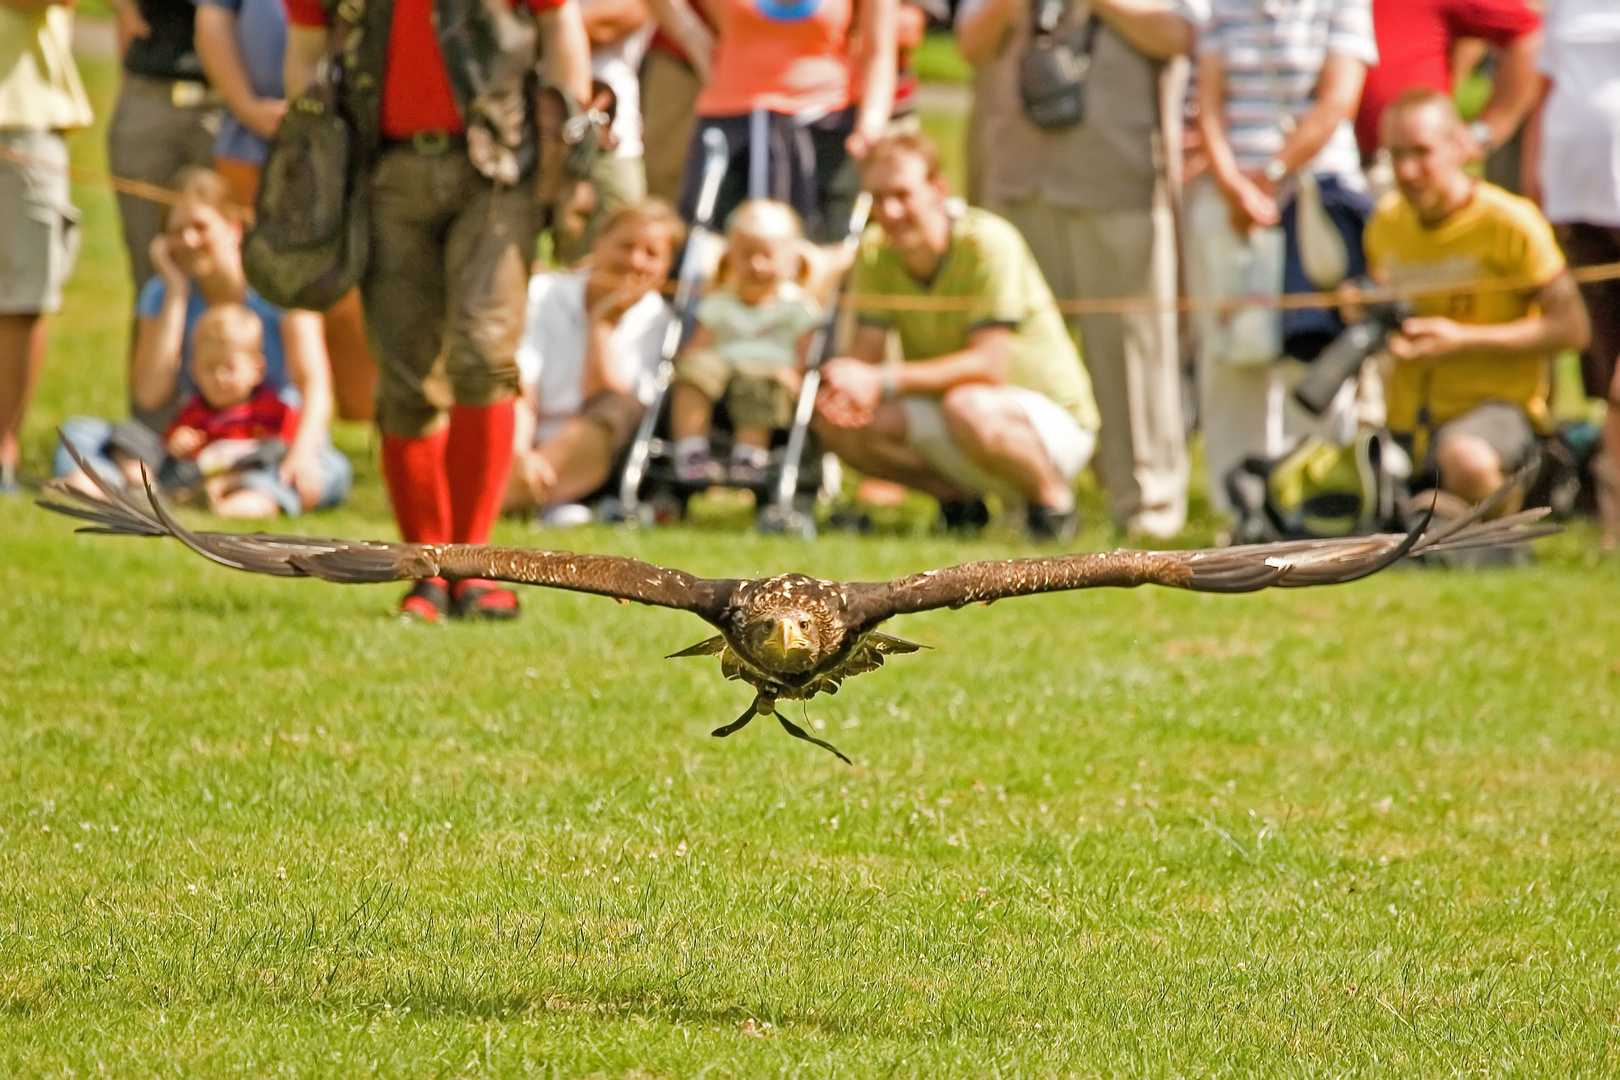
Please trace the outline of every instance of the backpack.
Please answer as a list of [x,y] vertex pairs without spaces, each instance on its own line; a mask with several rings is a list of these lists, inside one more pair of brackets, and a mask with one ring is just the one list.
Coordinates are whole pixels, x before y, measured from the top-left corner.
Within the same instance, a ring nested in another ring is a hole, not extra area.
[[1225,479],[1227,494],[1238,516],[1234,531],[1234,543],[1247,543],[1349,536],[1404,529],[1405,481],[1410,472],[1410,461],[1384,429],[1362,426],[1351,444],[1342,446],[1315,436],[1306,437],[1282,457],[1272,460],[1250,457],[1234,468]]

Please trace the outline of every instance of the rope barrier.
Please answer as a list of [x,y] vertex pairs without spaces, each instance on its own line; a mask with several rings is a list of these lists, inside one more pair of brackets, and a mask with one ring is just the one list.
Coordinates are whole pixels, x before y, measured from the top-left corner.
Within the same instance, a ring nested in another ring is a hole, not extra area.
[[[1055,300],[1058,311],[1065,315],[1118,314],[1164,311],[1226,314],[1255,307],[1285,311],[1339,306],[1344,300],[1334,291],[1237,298],[1178,297],[1173,299],[1141,298],[1086,299],[1066,298]],[[1397,288],[1386,287],[1364,290],[1355,302],[1365,304],[1432,297],[1531,291],[1545,284],[1524,276]],[[105,188],[171,206],[178,204],[182,195],[173,189],[75,166],[61,166],[0,145],[0,159],[17,164],[63,170],[73,180],[84,185]],[[983,304],[970,298],[871,294],[849,294],[842,303],[856,311],[900,311],[943,312],[983,310]],[[1569,273],[1577,284],[1589,284],[1620,279],[1620,261],[1571,269]],[[664,291],[670,293],[674,286],[666,284]]]

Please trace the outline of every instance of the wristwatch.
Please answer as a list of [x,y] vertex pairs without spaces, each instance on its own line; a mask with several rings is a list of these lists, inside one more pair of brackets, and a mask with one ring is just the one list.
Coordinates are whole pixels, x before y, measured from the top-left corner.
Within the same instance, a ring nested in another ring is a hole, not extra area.
[[1493,148],[1493,133],[1490,125],[1481,120],[1476,120],[1468,125],[1467,131],[1471,138],[1482,148],[1488,151]]
[[1279,186],[1288,175],[1289,171],[1285,162],[1280,158],[1273,157],[1265,166],[1262,173],[1263,177],[1270,183]]

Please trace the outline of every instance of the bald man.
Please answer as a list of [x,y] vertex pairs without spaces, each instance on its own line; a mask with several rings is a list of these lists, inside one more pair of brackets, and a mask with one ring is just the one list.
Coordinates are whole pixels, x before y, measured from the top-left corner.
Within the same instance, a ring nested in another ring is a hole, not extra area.
[[1463,169],[1473,154],[1472,142],[1448,95],[1422,88],[1402,94],[1381,119],[1381,140],[1391,157],[1398,187],[1379,204],[1363,238],[1373,279],[1399,287],[1459,286],[1456,292],[1421,297],[1389,347],[1394,363],[1387,390],[1388,426],[1408,447],[1415,463],[1414,488],[1429,482],[1471,504],[1483,499],[1532,454],[1538,435],[1551,431],[1549,403],[1553,358],[1560,350],[1583,347],[1590,333],[1586,311],[1547,222],[1533,203],[1473,177]]

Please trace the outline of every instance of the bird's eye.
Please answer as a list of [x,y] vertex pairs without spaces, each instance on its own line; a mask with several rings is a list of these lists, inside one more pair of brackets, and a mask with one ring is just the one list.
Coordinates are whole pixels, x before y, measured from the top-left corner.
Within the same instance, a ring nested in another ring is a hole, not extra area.
[[809,620],[800,620],[798,624],[801,632],[807,632],[810,627]]

